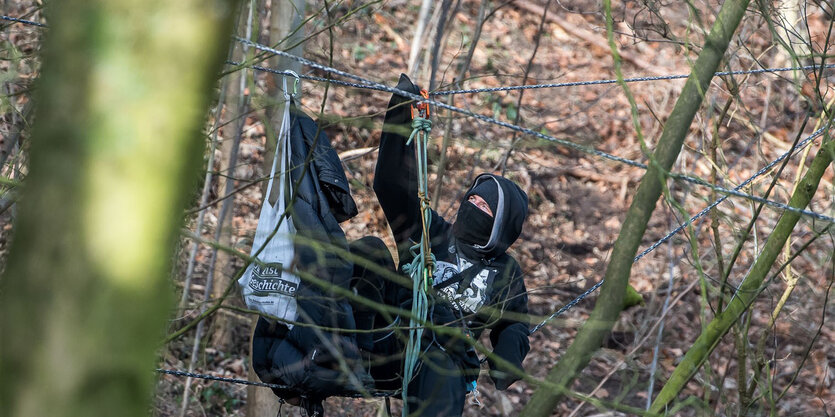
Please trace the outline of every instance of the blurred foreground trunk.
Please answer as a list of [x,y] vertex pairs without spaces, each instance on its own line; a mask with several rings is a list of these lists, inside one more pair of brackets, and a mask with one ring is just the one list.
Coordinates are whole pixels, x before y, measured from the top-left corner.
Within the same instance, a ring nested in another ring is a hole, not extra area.
[[155,378],[156,353],[173,305],[169,280],[171,253],[182,222],[182,211],[198,176],[202,151],[201,132],[211,93],[228,41],[233,4],[228,0],[183,0],[175,2],[123,0],[99,1],[68,0],[47,3],[48,28],[43,56],[43,71],[37,92],[36,122],[32,138],[30,174],[26,181],[8,265],[0,286],[0,416],[148,416]]

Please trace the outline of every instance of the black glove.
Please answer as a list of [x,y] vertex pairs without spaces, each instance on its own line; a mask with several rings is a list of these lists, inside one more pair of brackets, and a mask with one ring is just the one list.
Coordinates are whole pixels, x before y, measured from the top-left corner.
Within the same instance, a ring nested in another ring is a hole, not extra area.
[[[498,367],[492,359],[488,358],[488,363],[490,370],[489,375],[497,390],[506,390],[512,384],[520,379],[517,375],[518,374],[496,369]],[[523,371],[521,367],[517,367],[518,371]]]

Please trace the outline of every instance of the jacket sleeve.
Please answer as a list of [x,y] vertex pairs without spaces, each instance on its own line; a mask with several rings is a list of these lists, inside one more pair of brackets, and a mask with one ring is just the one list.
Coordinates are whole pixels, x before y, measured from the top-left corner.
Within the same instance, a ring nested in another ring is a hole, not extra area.
[[[404,246],[420,240],[421,230],[420,203],[417,195],[418,183],[414,144],[406,145],[411,129],[411,114],[410,99],[394,94],[390,100],[383,127],[373,187],[401,253]],[[449,225],[442,217],[433,211],[430,227],[430,236],[444,236]],[[402,90],[419,94],[419,89],[405,75],[401,75],[397,88]]]
[[[521,270],[516,262],[512,261],[507,273],[502,281],[503,285],[494,299],[496,308],[501,310],[502,316],[492,328],[490,334],[490,338],[493,348],[493,353],[519,370],[523,370],[522,363],[530,349],[529,339],[527,295]],[[514,373],[508,373],[506,369],[490,360],[488,360],[491,370],[490,374],[497,388],[501,390],[507,389],[511,384],[520,378]]]

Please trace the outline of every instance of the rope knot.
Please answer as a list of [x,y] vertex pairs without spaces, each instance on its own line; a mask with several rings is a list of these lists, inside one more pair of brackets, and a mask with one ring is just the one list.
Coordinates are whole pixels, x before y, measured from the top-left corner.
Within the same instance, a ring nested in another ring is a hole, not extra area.
[[411,125],[413,129],[422,131],[428,133],[431,131],[432,124],[431,120],[420,117],[415,117],[412,121]]
[[427,196],[425,192],[419,190],[418,195],[418,196],[420,204],[422,210],[428,210],[432,207],[430,207],[431,199]]
[[413,129],[412,133],[407,141],[408,146],[412,141],[419,133],[423,133],[423,138],[428,138],[428,136],[431,131],[432,122],[428,119],[417,116],[413,118],[411,125]]

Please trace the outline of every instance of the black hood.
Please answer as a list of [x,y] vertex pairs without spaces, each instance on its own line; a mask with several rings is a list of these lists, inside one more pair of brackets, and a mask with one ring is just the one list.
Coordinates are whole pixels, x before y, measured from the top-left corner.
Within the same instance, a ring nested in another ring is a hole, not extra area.
[[510,180],[501,176],[486,173],[478,176],[464,196],[460,204],[464,204],[472,193],[474,188],[483,181],[494,181],[498,186],[498,200],[494,214],[493,227],[489,239],[485,245],[466,244],[467,248],[475,252],[485,259],[495,258],[505,253],[508,248],[514,243],[521,233],[524,222],[528,213],[528,198],[525,192],[516,184]]

